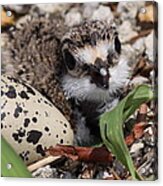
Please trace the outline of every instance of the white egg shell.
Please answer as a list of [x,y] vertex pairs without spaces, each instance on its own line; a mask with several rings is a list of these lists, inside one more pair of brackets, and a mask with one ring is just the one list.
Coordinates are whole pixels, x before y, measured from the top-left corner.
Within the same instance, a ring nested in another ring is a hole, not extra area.
[[73,131],[71,128],[70,124],[57,108],[51,104],[51,102],[44,97],[36,90],[30,86],[11,77],[3,75],[1,78],[1,133],[7,141],[23,159],[27,165],[43,157],[45,148],[48,148],[57,144],[63,144],[72,145],[73,141]]

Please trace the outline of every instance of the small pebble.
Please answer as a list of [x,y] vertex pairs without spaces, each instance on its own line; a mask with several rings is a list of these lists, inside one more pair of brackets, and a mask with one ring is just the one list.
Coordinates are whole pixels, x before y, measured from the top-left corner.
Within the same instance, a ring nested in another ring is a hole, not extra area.
[[135,76],[131,82],[130,80],[130,86],[136,87],[136,86],[150,82],[149,81],[149,79],[142,76],[136,76],[136,78]]
[[133,30],[133,26],[129,20],[124,21],[118,28],[119,36],[121,42],[124,43],[128,41],[134,37],[135,37],[139,34],[137,32]]
[[157,50],[153,50],[156,49],[156,43],[153,41],[157,39],[156,38],[154,32],[152,31],[145,39],[145,41],[146,53],[149,59],[152,63],[155,61],[155,58]]
[[60,3],[62,4],[56,3],[52,3],[54,4],[48,3],[50,4],[37,4],[36,7],[37,7],[43,12],[52,13],[59,12],[60,10],[60,12],[64,10],[69,7],[69,4],[65,3]]
[[98,9],[94,11],[94,12],[92,16],[92,20],[101,20],[109,22],[108,23],[112,22],[114,18],[113,15],[112,11],[111,11],[110,7],[105,7],[107,6],[100,5]]
[[135,2],[129,2],[121,1],[123,2],[119,2],[117,8],[117,12],[120,13],[120,17],[122,20],[135,19],[135,18],[141,7],[143,7],[145,4],[145,2],[139,2],[141,1],[137,2],[139,1]]
[[130,151],[132,153],[136,153],[142,149],[143,147],[144,149],[144,144],[140,142],[140,143],[133,144]]
[[83,6],[84,10],[83,11],[83,17],[87,19],[90,19],[92,16],[94,12],[98,7],[99,3],[94,2],[92,3],[84,3]]
[[65,17],[65,24],[70,27],[74,25],[77,25],[81,23],[82,19],[82,17],[80,13],[79,12],[75,12],[71,11],[72,12],[67,13]]

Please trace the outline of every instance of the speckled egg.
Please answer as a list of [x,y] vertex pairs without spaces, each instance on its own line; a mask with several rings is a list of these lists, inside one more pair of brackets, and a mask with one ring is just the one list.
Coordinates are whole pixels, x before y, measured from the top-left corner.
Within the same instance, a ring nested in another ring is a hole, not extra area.
[[72,145],[73,141],[73,131],[71,128],[70,124],[57,108],[49,101],[36,90],[30,86],[25,83],[15,79],[9,76],[2,75],[1,80],[1,132],[3,136],[7,141],[15,150],[22,158],[26,164],[32,163],[43,157],[45,154],[44,150],[49,147],[58,144],[63,144]]

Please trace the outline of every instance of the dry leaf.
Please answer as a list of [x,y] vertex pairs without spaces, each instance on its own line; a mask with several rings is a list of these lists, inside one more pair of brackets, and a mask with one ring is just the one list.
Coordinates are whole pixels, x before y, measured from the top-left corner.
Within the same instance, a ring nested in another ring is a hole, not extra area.
[[111,153],[104,147],[83,147],[73,146],[61,145],[57,145],[57,146],[49,148],[47,151],[47,154],[54,156],[62,155],[67,157],[75,161],[76,160],[90,162],[97,162],[106,163],[112,162],[113,159]]

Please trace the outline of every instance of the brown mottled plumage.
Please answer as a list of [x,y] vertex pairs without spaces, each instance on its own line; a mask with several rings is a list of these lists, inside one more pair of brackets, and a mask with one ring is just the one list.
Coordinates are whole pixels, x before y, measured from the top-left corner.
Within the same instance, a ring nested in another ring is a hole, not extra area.
[[[25,81],[31,85],[52,101],[55,106],[62,112],[69,121],[72,114],[69,103],[65,98],[64,94],[59,85],[59,77],[62,72],[61,68],[62,64],[59,62],[61,61],[59,53],[60,51],[59,47],[60,43],[60,40],[64,33],[66,29],[63,22],[63,18],[55,16],[55,19],[47,19],[43,17],[39,18],[32,18],[28,19],[26,23],[21,24],[20,26],[10,33],[10,40],[9,45],[7,49],[8,55],[5,59],[5,72],[19,79],[20,78]],[[11,69],[12,64],[12,71]]]

